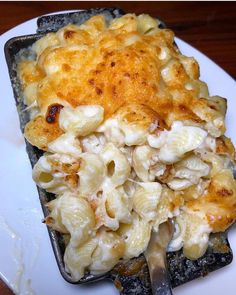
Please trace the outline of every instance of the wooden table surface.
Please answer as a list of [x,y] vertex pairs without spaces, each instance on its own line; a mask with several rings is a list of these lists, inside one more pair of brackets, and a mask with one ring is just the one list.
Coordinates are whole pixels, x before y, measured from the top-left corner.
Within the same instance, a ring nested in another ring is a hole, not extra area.
[[[236,78],[236,2],[145,2],[143,1],[137,2],[70,2],[66,1],[62,2],[21,2],[0,2],[0,35],[15,26],[36,16],[56,11],[71,9],[83,9],[95,7],[119,7],[123,9],[127,12],[133,12],[137,14],[144,13],[148,13],[153,16],[160,17],[166,24],[170,28],[174,31],[176,35],[201,51],[209,57],[219,65],[233,77]],[[9,295],[13,293],[0,281],[0,295]]]

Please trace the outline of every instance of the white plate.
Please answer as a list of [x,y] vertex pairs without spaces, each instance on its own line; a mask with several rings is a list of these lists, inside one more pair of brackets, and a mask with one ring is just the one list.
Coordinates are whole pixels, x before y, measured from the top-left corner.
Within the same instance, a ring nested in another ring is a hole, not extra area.
[[[25,144],[19,126],[19,122],[9,78],[3,50],[4,45],[7,40],[15,36],[36,33],[36,18],[22,24],[5,33],[0,37],[1,91],[0,118],[0,186],[1,190],[0,201],[0,276],[17,294],[60,295],[74,295],[83,294],[92,295],[101,294],[106,295],[119,294],[110,282],[101,282],[87,286],[69,285],[60,275],[53,253],[46,227],[41,221],[43,216],[38,197],[36,187],[31,177],[31,166],[25,150]],[[201,53],[181,40],[175,39],[183,54],[195,57],[200,64],[202,80],[208,83],[211,96],[217,94],[228,98],[227,125],[227,133],[236,145],[236,135],[234,129],[236,125],[236,102],[235,98],[236,92],[236,85],[234,80],[218,66]],[[231,294],[235,287],[236,259],[230,265],[211,274],[205,278],[201,278],[177,288],[173,291],[173,295],[207,295],[214,291],[214,295]],[[236,253],[235,227],[230,230],[229,237],[232,249]]]

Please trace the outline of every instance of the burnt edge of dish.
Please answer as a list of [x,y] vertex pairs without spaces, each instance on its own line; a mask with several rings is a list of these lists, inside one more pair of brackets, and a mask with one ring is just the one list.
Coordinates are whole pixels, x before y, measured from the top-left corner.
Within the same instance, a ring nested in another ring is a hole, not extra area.
[[[6,42],[4,49],[15,100],[20,122],[21,130],[23,134],[24,127],[29,120],[29,115],[23,102],[20,82],[17,76],[17,64],[20,60],[28,58],[32,59],[36,58],[30,49],[32,44],[47,33],[55,31],[69,23],[80,24],[94,15],[100,14],[104,14],[108,21],[116,17],[121,17],[124,13],[122,10],[114,8],[92,9],[84,11],[54,15],[40,17],[37,22],[38,26],[37,34],[15,37]],[[62,276],[68,283],[79,284],[97,281],[105,278],[112,280],[122,295],[132,295],[136,294],[145,295],[151,294],[150,282],[148,268],[145,259],[143,255],[125,262],[121,262],[110,271],[104,274],[97,276],[87,273],[80,281],[76,281],[66,272],[63,257],[65,249],[65,245],[64,236],[48,227],[48,231],[57,263]],[[187,259],[183,254],[182,250],[174,252],[167,253],[168,268],[171,284],[173,288],[200,277],[206,276],[208,273],[223,267],[231,263],[233,256],[227,237],[227,233],[219,233],[217,234],[211,234],[208,250],[204,256],[194,261]],[[40,202],[45,216],[49,215],[49,211],[45,204],[56,197],[37,186]],[[26,142],[26,149],[32,166],[32,168],[44,152]],[[163,29],[166,25],[162,22],[160,26]]]

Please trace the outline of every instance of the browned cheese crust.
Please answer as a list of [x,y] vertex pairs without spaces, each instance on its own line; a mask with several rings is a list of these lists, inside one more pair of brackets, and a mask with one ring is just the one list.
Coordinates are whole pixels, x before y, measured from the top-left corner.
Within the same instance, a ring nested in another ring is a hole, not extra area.
[[[38,55],[36,62],[29,61],[21,63],[19,67],[19,74],[22,79],[24,87],[33,82],[38,82],[36,91],[37,103],[41,113],[44,117],[50,105],[55,104],[68,105],[73,106],[99,104],[105,109],[105,118],[112,116],[121,107],[128,112],[129,104],[136,104],[136,109],[141,111],[145,107],[150,109],[149,113],[151,117],[158,116],[168,128],[175,119],[193,123],[197,125],[203,125],[219,117],[224,118],[227,103],[221,98],[208,98],[207,85],[199,80],[199,68],[197,62],[192,58],[188,58],[180,54],[174,45],[174,33],[167,29],[154,29],[149,33],[145,33],[140,26],[138,18],[134,15],[126,15],[126,16],[107,27],[102,16],[97,16],[92,18],[80,27],[72,25],[67,26],[55,34],[51,32],[34,47]],[[31,139],[35,130],[39,132],[34,120],[27,127],[26,138],[36,146],[36,142]],[[44,137],[48,143],[53,139],[45,132]],[[223,122],[219,128],[222,135],[225,129]],[[45,128],[43,123],[40,133],[44,133]],[[128,115],[130,122],[132,114]]]

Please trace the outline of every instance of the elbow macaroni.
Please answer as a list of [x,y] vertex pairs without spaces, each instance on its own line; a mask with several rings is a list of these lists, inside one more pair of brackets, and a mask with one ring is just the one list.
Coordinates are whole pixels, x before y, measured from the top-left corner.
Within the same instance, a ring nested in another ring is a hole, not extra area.
[[[31,46],[37,59],[22,61],[17,69],[22,83],[24,101],[33,118],[25,127],[25,136],[30,143],[46,151],[33,168],[33,178],[37,185],[55,195],[55,199],[47,204],[50,213],[45,220],[46,224],[56,230],[69,236],[69,242],[65,249],[64,258],[66,269],[74,280],[80,280],[86,271],[95,274],[101,274],[113,268],[120,260],[139,256],[147,247],[152,230],[157,231],[160,224],[171,218],[175,218],[176,232],[169,246],[169,251],[176,251],[182,248],[187,258],[196,259],[205,253],[210,232],[225,230],[236,218],[236,185],[230,169],[234,158],[234,148],[229,139],[223,136],[225,125],[226,100],[218,96],[210,97],[207,84],[199,80],[199,68],[195,58],[182,56],[173,45],[174,35],[170,30],[160,29],[158,21],[145,14],[138,16],[128,14],[107,24],[101,15],[92,18],[79,26],[70,24],[55,33],[49,33]],[[52,111],[51,106],[56,106]]]

